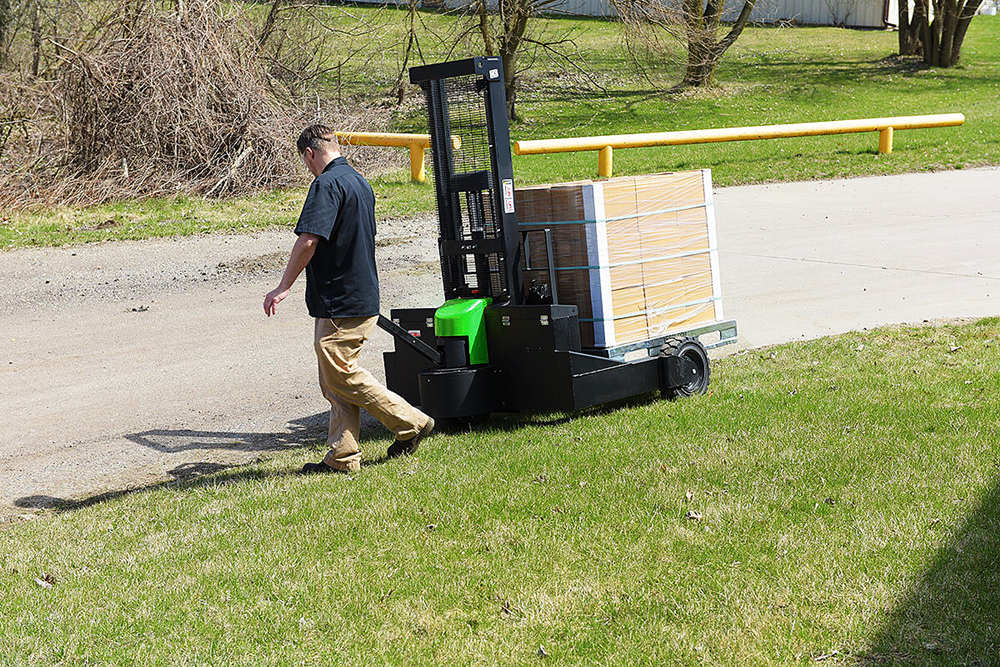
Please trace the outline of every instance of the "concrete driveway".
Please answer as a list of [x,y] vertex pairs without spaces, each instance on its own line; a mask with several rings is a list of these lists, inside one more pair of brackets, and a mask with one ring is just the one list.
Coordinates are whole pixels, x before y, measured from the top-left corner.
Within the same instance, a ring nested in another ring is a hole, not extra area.
[[1000,314],[1000,168],[727,188],[716,193],[724,304],[728,315],[738,321],[742,346],[752,347],[899,322],[921,322],[928,319]]

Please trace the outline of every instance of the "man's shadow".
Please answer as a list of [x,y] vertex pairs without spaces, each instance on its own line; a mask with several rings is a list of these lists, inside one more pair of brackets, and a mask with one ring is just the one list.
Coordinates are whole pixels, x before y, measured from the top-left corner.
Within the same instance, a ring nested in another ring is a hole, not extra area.
[[[266,454],[315,447],[322,448],[328,425],[328,411],[289,421],[287,430],[273,433],[193,430],[189,429],[155,429],[124,435],[127,440],[165,454],[172,454],[201,450],[222,450]],[[15,500],[14,505],[21,508],[71,511],[149,489],[168,487],[179,490],[297,474],[298,468],[283,470],[260,470],[253,466],[263,460],[259,457],[253,460],[235,463],[222,463],[210,461],[192,461],[183,463],[166,472],[170,478],[159,482],[99,494],[80,499],[69,499],[46,495],[30,495]],[[360,439],[362,444],[388,437],[388,431],[367,415],[363,415]],[[362,466],[379,465],[387,460],[384,456],[364,460]]]
[[[195,430],[187,429],[154,429],[125,435],[125,438],[135,443],[162,453],[171,454],[194,450],[222,450],[252,452],[278,452],[315,444],[317,440],[323,437],[328,423],[328,412],[321,412],[313,415],[296,419],[289,422],[287,431],[275,433],[257,433]],[[371,425],[366,424],[367,428],[363,428],[362,439],[372,430]]]
[[[194,430],[190,429],[154,429],[126,435],[127,440],[165,454],[202,450],[222,450],[265,453],[275,453],[313,447],[322,448],[328,425],[328,411],[290,421],[288,430],[275,433]],[[169,479],[149,484],[99,494],[80,499],[70,499],[38,494],[15,499],[14,505],[21,508],[54,510],[59,512],[79,509],[145,490],[166,487],[181,490],[299,474],[298,467],[281,470],[261,470],[254,465],[263,459],[259,457],[253,460],[235,463],[204,461],[185,462],[168,471]],[[653,395],[634,397],[602,405],[574,414],[525,415],[517,414],[500,415],[466,420],[441,420],[436,432],[458,434],[487,431],[499,434],[517,431],[528,425],[551,426],[563,424],[585,414],[599,415],[657,400]],[[360,439],[362,446],[377,440],[389,441],[392,434],[366,413],[362,413]],[[377,457],[363,459],[362,467],[381,465],[389,460],[384,453]],[[370,445],[366,449],[374,452],[377,447]]]

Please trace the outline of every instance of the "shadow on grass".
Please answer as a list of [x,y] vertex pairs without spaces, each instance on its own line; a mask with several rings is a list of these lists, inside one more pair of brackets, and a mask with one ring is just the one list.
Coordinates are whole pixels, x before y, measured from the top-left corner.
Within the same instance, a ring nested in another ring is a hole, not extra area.
[[811,59],[807,62],[800,60],[782,60],[763,58],[752,64],[756,68],[783,68],[800,72],[804,69],[810,70],[810,76],[816,73],[829,72],[831,77],[838,78],[848,75],[856,79],[879,74],[908,74],[932,69],[919,57],[891,55],[872,60],[823,59]]
[[1000,483],[984,497],[980,505],[957,531],[948,544],[939,550],[929,568],[906,594],[899,605],[879,627],[862,660],[863,664],[935,664],[1000,665]]
[[176,475],[174,479],[143,486],[108,492],[81,499],[66,499],[45,495],[33,495],[20,498],[15,501],[15,506],[23,508],[53,510],[59,512],[73,511],[121,498],[132,494],[165,487],[178,490],[182,490],[283,476],[290,474],[290,471],[265,471],[251,468],[258,460],[242,464],[223,464],[204,462],[188,463],[171,470],[167,474]]
[[582,417],[604,415],[623,409],[640,406],[663,400],[657,392],[619,400],[585,409],[575,413],[524,414],[516,413],[497,413],[489,416],[464,419],[438,419],[435,432],[455,434],[478,432],[514,432],[526,427],[537,426],[558,426]]

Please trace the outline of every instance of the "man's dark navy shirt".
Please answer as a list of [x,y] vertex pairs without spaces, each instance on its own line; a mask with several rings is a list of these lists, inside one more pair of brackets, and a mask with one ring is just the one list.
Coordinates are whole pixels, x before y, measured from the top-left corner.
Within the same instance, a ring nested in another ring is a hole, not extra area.
[[295,230],[296,234],[309,233],[321,237],[306,270],[306,302],[310,316],[317,318],[373,317],[379,313],[379,290],[375,259],[375,237],[374,194],[370,184],[340,156],[331,161],[311,185]]

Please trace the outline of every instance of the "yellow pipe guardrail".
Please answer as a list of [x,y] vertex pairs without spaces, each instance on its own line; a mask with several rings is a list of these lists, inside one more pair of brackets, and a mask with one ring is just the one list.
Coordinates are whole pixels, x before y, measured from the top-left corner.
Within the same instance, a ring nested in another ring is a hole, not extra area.
[[618,135],[518,141],[514,143],[514,154],[521,155],[582,151],[599,151],[599,176],[612,177],[613,149],[761,139],[767,139],[878,131],[879,135],[879,154],[892,153],[893,131],[962,125],[966,119],[962,113],[817,122],[791,124]]
[[[430,135],[391,133],[365,132],[339,132],[335,132],[339,142],[349,145],[383,146],[390,147],[404,147],[410,150],[410,162],[411,180],[422,183],[426,180],[424,161],[425,152],[430,146]],[[452,140],[453,149],[461,148],[461,138],[453,135]]]

